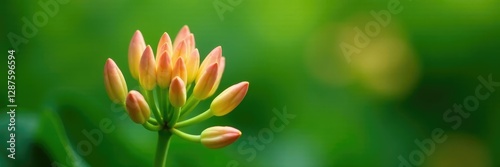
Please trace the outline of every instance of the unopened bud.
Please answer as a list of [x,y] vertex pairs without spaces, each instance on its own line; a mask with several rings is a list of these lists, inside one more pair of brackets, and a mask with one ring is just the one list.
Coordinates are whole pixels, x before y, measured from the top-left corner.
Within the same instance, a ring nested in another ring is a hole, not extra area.
[[204,130],[201,134],[201,143],[208,148],[210,148],[215,149],[224,147],[231,144],[237,140],[241,135],[241,133],[239,130],[232,127],[214,126],[216,127],[211,127]]

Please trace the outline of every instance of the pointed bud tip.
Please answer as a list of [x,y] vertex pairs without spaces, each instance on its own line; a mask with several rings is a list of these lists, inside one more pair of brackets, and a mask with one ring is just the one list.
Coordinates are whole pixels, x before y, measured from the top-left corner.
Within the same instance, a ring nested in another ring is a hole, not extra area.
[[134,33],[132,40],[132,41],[137,42],[142,42],[140,41],[136,41],[139,40],[143,40],[143,36],[140,30],[136,30]]
[[250,86],[249,85],[249,82],[247,81],[243,81],[239,83],[246,87]]
[[213,52],[218,54],[219,55],[223,54],[222,53],[222,47],[221,46],[217,46],[217,47],[213,49]]
[[114,59],[108,58],[107,59],[105,64],[106,68],[110,68],[108,67],[112,66],[117,64],[112,60]]
[[190,30],[188,25],[184,25],[181,29],[187,30],[187,32],[191,32],[188,30]]

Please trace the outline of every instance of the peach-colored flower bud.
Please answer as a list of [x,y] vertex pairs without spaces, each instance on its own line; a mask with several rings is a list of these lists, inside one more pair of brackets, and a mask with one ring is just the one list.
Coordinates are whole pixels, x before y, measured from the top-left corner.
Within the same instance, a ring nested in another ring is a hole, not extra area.
[[146,47],[146,45],[142,34],[138,29],[134,34],[132,38],[129,46],[128,59],[129,63],[129,67],[131,74],[134,79],[138,79],[139,67],[140,60],[144,50]]
[[181,57],[184,59],[186,59],[188,52],[188,47],[186,41],[182,41],[178,46],[178,47],[175,48],[173,52],[172,59],[172,60],[176,60]]
[[143,124],[149,119],[150,115],[150,109],[147,103],[142,94],[134,90],[133,90],[129,92],[129,93],[126,100],[126,108],[128,113],[130,117],[134,122],[139,124]]
[[177,48],[178,45],[183,41],[185,41],[183,40],[191,34],[191,33],[188,26],[186,25],[184,25],[178,33],[174,41],[174,43],[173,48]]
[[189,56],[186,63],[187,75],[187,85],[188,85],[194,81],[197,75],[200,61],[199,53],[198,49],[194,49]]
[[222,56],[222,50],[221,46],[217,46],[219,47],[214,48],[205,58],[201,64],[198,71],[198,75],[196,80],[198,81],[200,78],[203,72],[204,71],[205,71],[208,66],[214,63],[220,62],[219,61],[219,60]]
[[208,148],[215,149],[224,147],[229,145],[236,141],[241,135],[241,133],[239,130],[232,127],[224,126],[214,126],[216,127],[211,127],[206,129],[202,132],[200,136],[201,140],[201,143]]
[[127,85],[123,75],[121,71],[116,64],[112,59],[108,58],[105,64],[104,73],[104,78],[106,90],[111,100],[116,103],[121,103],[125,102],[126,95],[128,90],[127,89]]
[[163,52],[167,52],[170,56],[172,54],[173,50],[172,43],[170,37],[167,32],[164,32],[159,41],[156,54],[156,60],[158,63],[159,58]]
[[193,90],[193,95],[196,99],[201,100],[203,100],[209,97],[210,97],[209,94],[215,84],[217,78],[218,68],[218,63],[214,63],[208,67],[201,75],[201,76],[195,85],[194,89]]
[[172,70],[172,66],[170,62],[171,61],[168,52],[165,51],[164,53],[159,56],[157,63],[157,69],[156,73],[157,77],[157,83],[159,87],[164,89],[168,87],[170,85]]
[[196,48],[194,35],[193,33],[189,33],[191,34],[187,36],[184,40],[185,40],[187,45],[190,52]]
[[186,102],[186,89],[185,85],[183,81],[180,77],[176,76],[178,77],[173,78],[170,86],[169,93],[169,99],[172,106],[177,107],[182,107]]
[[185,84],[187,81],[187,71],[186,66],[182,57],[178,58],[173,68],[172,75],[172,77],[176,77],[177,76],[181,78],[184,82]]
[[227,114],[230,112],[239,105],[245,96],[248,90],[249,84],[248,82],[244,81],[229,87],[217,96],[212,102],[210,108],[211,112],[216,116],[222,116]]
[[139,67],[139,81],[141,86],[146,90],[152,90],[155,88],[156,84],[156,63],[154,58],[154,54],[150,46],[148,45],[144,51],[141,60]]
[[211,91],[210,90],[209,96],[212,96],[214,94],[217,89],[219,85],[224,71],[225,65],[225,57],[221,57],[218,63],[219,65],[217,76],[215,83]]

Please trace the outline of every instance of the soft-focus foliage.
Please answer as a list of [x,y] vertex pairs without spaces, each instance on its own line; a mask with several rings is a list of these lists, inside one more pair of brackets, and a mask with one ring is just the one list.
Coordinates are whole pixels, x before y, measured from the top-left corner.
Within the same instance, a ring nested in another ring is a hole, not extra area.
[[[380,33],[358,54],[354,54],[348,63],[339,46],[341,42],[352,43],[356,35],[355,26],[364,30],[367,23],[377,20],[369,12],[386,10],[389,1],[347,0],[276,1],[254,0],[231,1],[217,0],[215,4],[226,4],[229,8],[220,17],[212,1],[99,1],[95,0],[81,1],[68,0],[67,4],[59,4],[45,25],[38,27],[34,36],[26,37],[27,43],[20,43],[16,60],[16,92],[18,108],[16,131],[16,162],[4,156],[0,157],[0,166],[49,166],[55,163],[61,166],[152,166],[156,135],[131,122],[125,111],[109,99],[103,84],[103,60],[110,57],[122,67],[121,71],[127,79],[132,76],[127,68],[131,34],[140,29],[145,40],[157,51],[156,44],[163,32],[178,32],[179,27],[187,24],[196,37],[196,45],[201,61],[215,46],[222,45],[227,62],[218,90],[212,94],[217,95],[236,81],[248,80],[253,86],[235,112],[208,120],[201,126],[185,129],[190,132],[198,132],[215,124],[234,127],[243,132],[238,141],[222,150],[203,149],[203,145],[194,145],[174,137],[171,144],[177,148],[169,153],[169,166],[285,166],[290,167],[331,166],[364,167],[369,166],[399,166],[399,155],[407,159],[411,152],[421,148],[414,142],[430,138],[435,128],[443,128],[448,139],[444,143],[436,144],[432,155],[425,156],[424,167],[443,167],[447,164],[480,167],[500,166],[500,87],[479,103],[479,107],[466,118],[462,117],[460,126],[455,130],[451,128],[454,124],[443,120],[443,114],[475,93],[479,75],[486,78],[491,74],[494,81],[500,81],[500,1],[489,0],[469,1],[440,0],[436,1],[417,1],[401,0],[402,12],[392,15],[389,25],[380,28]],[[21,36],[25,24],[24,17],[31,23],[35,14],[44,10],[37,1],[21,1],[8,0],[0,2],[2,24],[0,46],[4,54],[11,47],[7,34],[11,32]],[[7,115],[0,116],[0,139],[3,143],[0,155],[6,155]],[[6,59],[2,59],[0,83],[4,83],[0,91],[2,108],[6,103]],[[139,82],[127,81],[129,90],[138,89]],[[197,79],[186,66],[188,83]],[[208,100],[200,105],[207,109],[211,104]],[[84,152],[77,149],[87,142]],[[53,1],[40,0],[41,4]],[[287,118],[283,113],[294,114]],[[201,113],[201,108],[191,114]],[[249,144],[256,139],[258,144]]]

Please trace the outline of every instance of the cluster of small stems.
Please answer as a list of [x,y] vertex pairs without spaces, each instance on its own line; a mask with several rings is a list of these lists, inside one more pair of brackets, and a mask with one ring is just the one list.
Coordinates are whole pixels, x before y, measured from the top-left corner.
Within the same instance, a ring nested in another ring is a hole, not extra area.
[[133,78],[139,82],[140,90],[128,90],[127,84],[121,71],[114,61],[110,57],[106,62],[104,70],[104,77],[107,94],[113,102],[120,104],[125,108],[132,121],[143,126],[147,130],[159,132],[158,145],[155,166],[164,166],[171,136],[176,135],[185,140],[201,143],[208,148],[220,148],[231,144],[241,136],[241,132],[235,128],[224,126],[218,126],[207,128],[198,135],[187,134],[179,129],[196,124],[213,116],[223,116],[229,113],[241,103],[248,90],[249,83],[244,81],[228,87],[213,99],[209,108],[205,111],[191,118],[186,118],[196,107],[200,101],[207,100],[217,91],[225,66],[225,59],[222,55],[222,49],[219,45],[211,51],[200,64],[200,56],[195,44],[194,36],[186,25],[177,34],[173,42],[166,31],[160,38],[155,55],[150,45],[146,45],[144,38],[139,30],[134,33],[129,46],[128,60],[130,72]]

